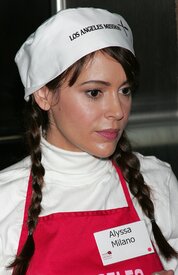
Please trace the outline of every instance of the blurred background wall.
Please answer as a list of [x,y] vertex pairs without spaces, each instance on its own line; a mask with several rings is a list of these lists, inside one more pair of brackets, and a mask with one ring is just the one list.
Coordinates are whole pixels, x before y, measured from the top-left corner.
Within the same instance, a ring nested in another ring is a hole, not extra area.
[[1,85],[0,92],[0,170],[24,157],[27,153],[24,138],[23,113],[24,102],[23,97],[23,89],[14,60],[15,54],[26,38],[45,20],[55,13],[57,9],[69,7],[89,6],[105,8],[113,12],[117,12],[123,15],[133,30],[135,50],[141,67],[140,84],[139,88],[133,98],[133,107],[129,124],[127,130],[128,135],[135,150],[147,155],[154,155],[161,159],[170,163],[176,175],[178,176],[178,99],[177,78],[178,74],[177,61],[178,56],[177,37],[177,0],[100,0],[68,0],[64,1],[48,0],[18,0],[14,1],[6,0],[1,1],[0,18],[1,37],[0,50],[0,80]]

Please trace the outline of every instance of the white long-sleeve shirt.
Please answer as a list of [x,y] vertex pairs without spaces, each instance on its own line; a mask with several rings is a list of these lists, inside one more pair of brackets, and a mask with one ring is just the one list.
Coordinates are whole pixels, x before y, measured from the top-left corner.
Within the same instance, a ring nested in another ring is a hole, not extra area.
[[[45,216],[49,214],[59,212],[97,210],[111,209],[126,206],[127,204],[118,175],[111,161],[96,158],[84,152],[71,152],[60,149],[53,146],[43,139],[42,140],[41,146],[42,150],[42,162],[45,168],[45,185],[43,189],[42,211],[40,215]],[[12,270],[7,270],[6,267],[12,260],[17,251],[22,226],[25,202],[31,164],[29,156],[23,160],[12,166],[5,169],[0,172],[0,275],[8,275],[12,274]],[[155,207],[155,214],[156,220],[166,238],[173,247],[178,251],[178,183],[169,165],[153,157],[147,157],[137,154],[141,164],[141,171],[145,181],[152,188],[152,197]],[[155,245],[151,229],[151,225],[149,220],[142,211],[136,199],[131,195],[134,205],[141,220],[145,221],[150,237]],[[178,260],[174,259],[167,261],[160,256],[162,262],[165,269],[173,269],[176,275],[178,275]]]

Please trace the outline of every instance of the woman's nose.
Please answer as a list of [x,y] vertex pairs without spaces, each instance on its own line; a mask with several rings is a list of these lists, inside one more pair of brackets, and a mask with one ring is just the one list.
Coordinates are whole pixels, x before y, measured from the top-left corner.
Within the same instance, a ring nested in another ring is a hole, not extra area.
[[110,96],[109,100],[108,98],[107,107],[105,113],[105,117],[108,118],[112,119],[121,120],[124,116],[124,108],[121,100],[118,95],[118,93],[115,97],[115,95]]

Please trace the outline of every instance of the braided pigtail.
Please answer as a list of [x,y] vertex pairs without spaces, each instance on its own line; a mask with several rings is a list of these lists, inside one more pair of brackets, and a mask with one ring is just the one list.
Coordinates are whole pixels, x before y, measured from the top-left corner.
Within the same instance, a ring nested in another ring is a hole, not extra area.
[[151,199],[151,191],[148,185],[145,184],[142,174],[140,172],[140,163],[136,155],[132,153],[132,149],[130,144],[127,138],[125,133],[124,133],[119,141],[117,150],[115,151],[117,152],[114,157],[116,162],[121,169],[123,173],[124,177],[127,181],[129,185],[129,188],[131,192],[138,201],[142,209],[145,214],[151,221],[153,234],[161,253],[167,260],[173,257],[178,257],[178,253],[172,248],[166,240],[157,224],[155,220],[154,209],[154,205]]
[[45,174],[44,168],[41,163],[41,151],[40,147],[41,133],[40,127],[43,126],[42,115],[41,116],[42,111],[37,105],[34,101],[32,97],[31,98],[27,105],[28,110],[27,115],[29,115],[28,121],[29,129],[27,132],[27,137],[31,156],[32,168],[31,166],[32,182],[32,190],[33,188],[31,202],[28,212],[28,219],[27,223],[28,227],[28,236],[26,241],[19,255],[17,255],[13,263],[8,267],[14,268],[13,275],[25,275],[29,265],[31,259],[34,253],[35,249],[35,245],[33,237],[33,233],[36,227],[38,221],[38,217],[41,211],[42,192],[43,182],[44,172]]

